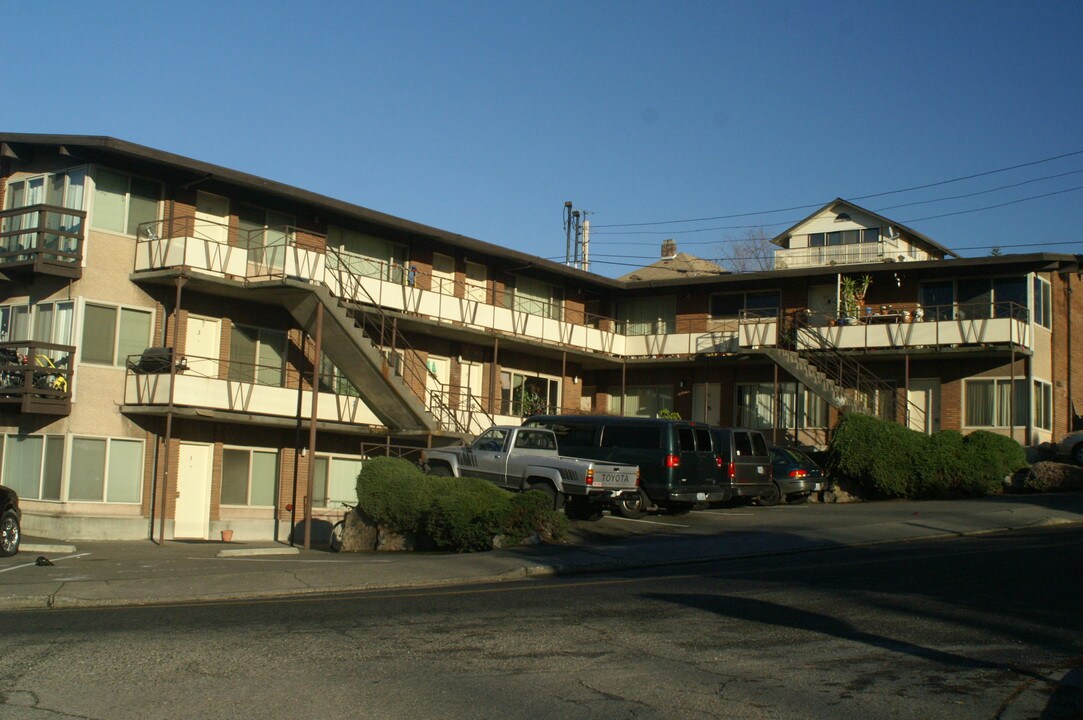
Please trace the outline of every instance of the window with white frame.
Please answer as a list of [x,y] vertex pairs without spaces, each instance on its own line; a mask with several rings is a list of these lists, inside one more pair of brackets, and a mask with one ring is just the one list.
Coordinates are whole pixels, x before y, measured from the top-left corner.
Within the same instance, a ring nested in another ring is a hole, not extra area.
[[[18,179],[8,183],[6,195],[6,209],[17,209],[41,204],[77,210],[84,210],[86,167],[80,167],[65,171]],[[80,216],[49,212],[45,214],[44,223],[39,212],[32,212],[4,219],[0,226],[3,232],[36,228],[43,223],[46,228],[72,233],[81,233],[82,220]],[[0,250],[12,251],[20,247],[24,248],[33,246],[34,238],[29,235],[11,235],[0,239]],[[53,242],[58,250],[72,251],[76,248],[74,239],[64,236],[46,235],[46,246]]]
[[142,353],[150,344],[153,316],[152,311],[148,310],[86,302],[84,309],[80,357],[83,362],[107,365],[123,366],[128,356]]
[[[815,428],[824,428],[828,426],[828,409],[825,401],[800,383],[785,382],[778,385],[779,399],[779,419],[777,427],[788,429]],[[774,383],[739,383],[736,389],[737,425],[758,429],[770,429],[774,427]]]
[[320,391],[353,397],[360,397],[359,391],[332,361],[326,354],[321,354]]
[[1053,415],[1053,407],[1052,384],[1035,379],[1033,386],[1033,402],[1034,408],[1033,423],[1036,428],[1048,431],[1052,431]]
[[144,447],[143,441],[130,439],[77,437],[72,438],[68,494],[68,500],[86,502],[138,503],[141,499]]
[[1034,301],[1033,304],[1033,322],[1047,329],[1052,329],[1052,311],[1051,284],[1043,278],[1035,275],[1033,286]]
[[74,313],[74,301],[61,301],[0,306],[0,342],[21,342],[32,341],[65,345],[71,345]]
[[362,459],[357,457],[324,455],[317,455],[315,460],[313,506],[333,508],[357,504],[357,479],[362,467]]
[[3,438],[0,454],[2,484],[12,488],[22,499],[61,500],[62,480],[64,465],[64,437],[59,435],[8,435]]
[[278,478],[278,452],[274,451],[227,447],[223,449],[221,505],[270,507],[275,505],[275,490]]
[[[674,410],[674,387],[670,385],[634,386],[625,388],[623,415],[627,417],[643,417],[652,418],[657,417],[662,410]],[[619,392],[609,395],[609,412],[616,414],[621,414],[621,398]]]
[[508,291],[511,296],[511,309],[556,320],[561,320],[563,316],[563,309],[564,291],[561,287],[539,280],[522,276],[511,276],[508,283]]
[[616,320],[624,335],[642,335],[672,333],[676,332],[676,297],[665,297],[637,298],[616,302]]
[[287,336],[285,331],[239,325],[232,325],[228,376],[231,381],[273,386],[283,386],[285,379]]
[[556,377],[508,370],[500,372],[501,413],[523,417],[540,414],[555,413],[560,411],[560,379]]
[[1029,413],[1029,405],[1027,395],[1027,386],[1025,380],[1015,380],[1013,393],[1013,381],[1009,379],[975,379],[964,381],[965,425],[971,427],[995,427],[1026,426]]
[[812,233],[808,235],[808,247],[827,247],[841,245],[847,245],[863,243],[876,243],[879,239],[879,228],[864,228],[830,232]]
[[327,246],[338,251],[343,261],[352,272],[363,277],[374,278],[401,284],[406,283],[406,270],[408,259],[408,250],[406,246],[388,240],[352,230],[330,226],[327,235]]
[[162,185],[158,182],[99,167],[94,174],[95,183],[92,225],[97,229],[132,235],[136,235],[140,224],[157,221],[159,217],[159,207],[162,194]]
[[[3,484],[15,489],[21,498],[40,500],[66,500],[75,502],[138,503],[141,498],[145,442],[136,439],[74,436],[71,440],[70,455],[66,456],[65,437],[60,435],[34,435],[28,436],[8,435],[0,438],[0,461]],[[68,471],[68,485],[65,493],[62,486],[65,467]]]

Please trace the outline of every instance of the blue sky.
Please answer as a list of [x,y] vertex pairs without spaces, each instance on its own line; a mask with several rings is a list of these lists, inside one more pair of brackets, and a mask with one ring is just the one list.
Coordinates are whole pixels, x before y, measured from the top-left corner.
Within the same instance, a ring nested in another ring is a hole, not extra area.
[[[591,212],[593,271],[616,276],[656,259],[662,238],[675,237],[681,250],[718,259],[755,224],[774,236],[814,208],[711,221],[617,228],[604,225],[707,218],[825,203],[836,197],[854,198],[963,177],[1083,151],[1083,3],[1075,2],[391,2],[282,2],[274,0],[36,3],[3,1],[5,71],[0,77],[8,131],[108,135],[276,180],[464,235],[554,259],[564,258],[563,202]],[[960,182],[857,201],[965,255],[1039,251],[1083,253],[1083,153]]]

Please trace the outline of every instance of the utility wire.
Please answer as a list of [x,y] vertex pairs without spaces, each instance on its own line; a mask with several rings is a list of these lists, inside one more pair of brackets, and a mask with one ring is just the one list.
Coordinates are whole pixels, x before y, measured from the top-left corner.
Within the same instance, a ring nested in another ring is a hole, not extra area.
[[[1005,172],[1050,162],[1065,158],[1083,154],[1083,149],[1043,159],[946,180],[894,190],[849,198],[853,200],[863,200],[935,187]],[[768,210],[707,217],[635,223],[603,224],[594,224],[591,228],[641,227],[729,219],[797,210],[821,207],[826,203],[815,203]]]

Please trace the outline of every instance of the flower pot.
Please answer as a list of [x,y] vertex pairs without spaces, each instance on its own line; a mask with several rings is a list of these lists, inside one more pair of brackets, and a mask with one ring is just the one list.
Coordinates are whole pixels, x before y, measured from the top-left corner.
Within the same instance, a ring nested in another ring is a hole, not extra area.
[[221,530],[221,538],[223,542],[231,542],[233,537],[233,533],[234,531],[230,529]]

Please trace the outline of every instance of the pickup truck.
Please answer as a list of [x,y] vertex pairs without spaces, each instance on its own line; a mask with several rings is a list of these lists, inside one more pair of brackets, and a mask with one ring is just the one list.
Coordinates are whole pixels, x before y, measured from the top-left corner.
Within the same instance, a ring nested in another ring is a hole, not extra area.
[[490,481],[501,487],[512,490],[539,490],[549,497],[553,508],[559,510],[567,505],[567,512],[573,517],[594,519],[600,516],[603,507],[620,501],[624,496],[638,496],[639,467],[559,456],[556,435],[549,429],[493,426],[481,434],[468,446],[424,450],[422,461],[428,473],[436,476],[475,477]]

